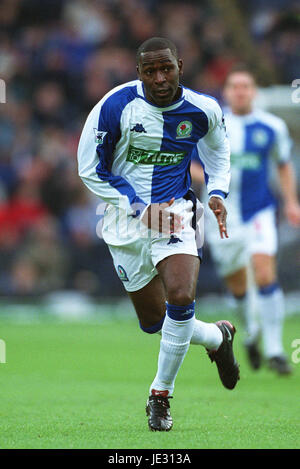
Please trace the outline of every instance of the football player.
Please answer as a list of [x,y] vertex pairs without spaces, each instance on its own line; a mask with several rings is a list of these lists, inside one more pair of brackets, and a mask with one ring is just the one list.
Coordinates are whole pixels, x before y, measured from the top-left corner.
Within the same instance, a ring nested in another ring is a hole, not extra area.
[[[262,356],[258,345],[260,333],[263,339],[264,355],[270,368],[281,374],[287,374],[292,371],[284,353],[282,341],[282,329],[284,317],[284,300],[282,291],[278,282],[276,263],[277,246],[276,211],[277,202],[271,187],[272,161],[277,167],[280,187],[283,199],[284,212],[289,223],[293,226],[300,226],[300,208],[297,198],[296,181],[291,161],[291,142],[286,124],[279,117],[254,107],[254,101],[256,94],[256,83],[253,74],[244,66],[235,66],[227,77],[224,88],[224,96],[229,106],[225,114],[226,127],[231,149],[231,180],[230,193],[226,202],[228,213],[227,225],[230,236],[221,243],[215,235],[215,220],[207,212],[206,223],[207,241],[219,272],[237,301],[245,320],[247,334],[246,345],[251,365],[256,369],[260,367]],[[257,287],[257,304],[259,321],[256,320],[252,309],[253,305],[247,294],[247,287],[252,284],[249,278],[249,259],[253,269],[254,283]],[[193,181],[202,181],[203,173],[200,155],[195,150],[191,170]]]
[[206,348],[210,359],[216,363],[222,383],[229,389],[234,388],[239,378],[239,368],[234,356],[232,345],[236,328],[229,322],[206,323],[195,319],[195,294],[203,241],[203,208],[191,190],[190,164],[193,150],[197,145],[205,167],[210,208],[217,220],[219,237],[227,237],[226,211],[223,201],[229,191],[230,169],[229,147],[222,119],[222,110],[215,99],[184,87],[180,82],[183,71],[183,64],[173,43],[163,38],[152,38],[142,43],[137,52],[137,80],[118,86],[101,99],[88,116],[81,137],[78,150],[79,174],[86,186],[107,204],[104,216],[103,237],[109,248],[117,272],[134,305],[142,331],[151,334],[161,332],[161,338],[157,372],[150,387],[147,405],[148,425],[151,430],[168,431],[172,428],[169,400],[173,393],[176,376],[191,343],[200,344]]

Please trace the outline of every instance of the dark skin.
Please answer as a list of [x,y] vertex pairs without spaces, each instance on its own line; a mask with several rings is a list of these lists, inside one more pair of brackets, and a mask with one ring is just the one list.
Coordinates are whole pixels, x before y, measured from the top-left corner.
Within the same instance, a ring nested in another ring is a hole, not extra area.
[[139,62],[137,66],[137,70],[138,78],[143,82],[147,99],[150,102],[158,106],[167,106],[179,99],[181,92],[179,85],[179,80],[183,73],[183,64],[182,60],[175,57],[169,49],[165,49],[161,50],[141,53]]
[[[184,306],[193,302],[195,298],[197,281],[199,271],[200,261],[198,257],[185,254],[175,254],[164,259],[156,265],[158,275],[142,289],[129,294],[142,327],[149,327],[155,324],[164,317],[166,300],[171,304]],[[149,102],[161,107],[169,105],[180,98],[181,92],[179,81],[183,71],[183,63],[181,59],[177,59],[168,48],[156,51],[150,51],[141,54],[137,69],[138,77],[143,83],[146,97]],[[146,212],[142,220],[148,228],[152,227],[148,212],[152,209],[164,220],[168,220],[171,232],[178,232],[182,227],[182,219],[179,215],[165,210],[175,202],[173,198],[162,204],[153,204]],[[209,206],[216,216],[221,237],[228,237],[226,225],[226,210],[221,199],[216,197],[210,197]]]

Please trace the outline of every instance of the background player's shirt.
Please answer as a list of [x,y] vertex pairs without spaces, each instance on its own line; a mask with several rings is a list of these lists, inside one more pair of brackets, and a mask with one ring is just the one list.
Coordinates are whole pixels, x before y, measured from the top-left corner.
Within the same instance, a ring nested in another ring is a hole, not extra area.
[[226,196],[229,190],[230,172],[230,158],[229,145],[225,130],[221,108],[214,98],[193,91],[181,86],[182,92],[180,99],[166,107],[159,107],[146,101],[142,81],[136,80],[113,89],[94,107],[87,119],[79,142],[78,153],[79,174],[86,186],[105,202],[125,210],[127,214],[136,214],[137,204],[143,208],[149,203],[164,202],[174,197],[178,199],[186,194],[191,184],[189,168],[193,149],[197,146],[206,175],[207,189],[210,194],[218,193]]
[[[265,208],[277,204],[271,189],[270,179],[272,162],[279,165],[287,162],[290,158],[291,142],[286,124],[278,117],[262,110],[255,110],[249,114],[241,116],[225,111],[225,122],[231,150],[231,174],[230,193],[226,202],[228,213],[228,230],[250,220],[254,215]],[[215,229],[215,220],[207,214],[208,221]]]

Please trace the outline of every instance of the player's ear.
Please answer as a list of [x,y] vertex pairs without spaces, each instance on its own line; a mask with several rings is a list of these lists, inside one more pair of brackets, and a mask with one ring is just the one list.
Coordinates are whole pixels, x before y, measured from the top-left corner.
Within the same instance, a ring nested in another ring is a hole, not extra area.
[[178,62],[179,75],[182,76],[183,74],[183,63],[182,59],[178,59],[177,64]]
[[137,75],[140,80],[141,78],[140,77],[140,73],[139,64],[137,64],[136,67]]

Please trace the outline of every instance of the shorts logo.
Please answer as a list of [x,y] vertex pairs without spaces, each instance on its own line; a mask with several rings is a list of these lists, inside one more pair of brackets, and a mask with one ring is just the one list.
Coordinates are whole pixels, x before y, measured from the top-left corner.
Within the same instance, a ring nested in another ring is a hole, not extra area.
[[124,281],[129,281],[129,279],[124,268],[120,265],[118,265],[117,268],[117,272],[119,277],[121,281],[126,282]]
[[103,144],[103,140],[107,133],[108,132],[98,130],[97,128],[92,129],[94,130],[95,138],[95,143],[100,144],[100,145]]
[[176,130],[177,135],[176,139],[182,138],[186,138],[190,137],[192,130],[192,123],[189,121],[183,121],[179,123]]
[[168,245],[173,244],[175,244],[179,242],[183,242],[182,240],[174,235],[171,235],[169,242],[167,243]]

